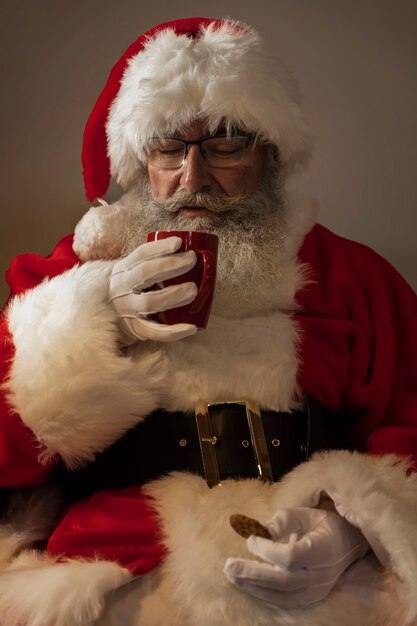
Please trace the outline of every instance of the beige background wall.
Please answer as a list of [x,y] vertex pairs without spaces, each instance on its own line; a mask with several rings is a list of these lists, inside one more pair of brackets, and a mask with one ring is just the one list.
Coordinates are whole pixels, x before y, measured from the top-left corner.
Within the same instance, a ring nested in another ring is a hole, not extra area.
[[12,255],[27,251],[48,254],[57,239],[71,230],[88,205],[84,198],[79,157],[84,124],[112,65],[139,34],[161,21],[193,15],[232,16],[250,23],[262,32],[267,43],[278,50],[299,79],[305,96],[306,110],[317,135],[316,155],[309,176],[301,183],[316,193],[321,205],[321,221],[343,235],[365,242],[384,254],[417,288],[416,207],[417,123],[416,38],[417,2],[413,0],[230,0],[226,2],[194,0],[147,2],[130,0],[0,0],[0,83],[1,87],[0,142],[1,209],[0,226],[0,294],[2,301],[8,292],[2,276]]

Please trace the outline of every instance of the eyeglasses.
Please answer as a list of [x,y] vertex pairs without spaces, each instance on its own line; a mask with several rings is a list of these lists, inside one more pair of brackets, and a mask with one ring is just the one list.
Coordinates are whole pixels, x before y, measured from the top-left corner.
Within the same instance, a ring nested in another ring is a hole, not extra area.
[[173,138],[153,138],[147,149],[147,162],[151,165],[163,169],[178,169],[183,165],[187,156],[190,146],[197,144],[203,157],[209,166],[217,168],[232,168],[240,164],[245,156],[247,149],[253,138],[251,135],[246,135],[224,136],[220,135],[208,137],[200,140],[189,141]]

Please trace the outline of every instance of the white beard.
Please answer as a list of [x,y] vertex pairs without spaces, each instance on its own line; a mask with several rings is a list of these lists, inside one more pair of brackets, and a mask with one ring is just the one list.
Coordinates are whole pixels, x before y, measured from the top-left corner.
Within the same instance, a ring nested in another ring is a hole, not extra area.
[[[136,185],[121,200],[131,210],[132,215],[123,249],[124,256],[146,240],[147,233],[156,230],[195,230],[213,233],[219,235],[219,253],[216,286],[212,312],[223,317],[239,319],[258,313],[264,314],[274,310],[275,294],[281,278],[280,266],[283,245],[287,232],[286,205],[282,182],[275,164],[268,164],[262,184],[254,194],[241,198],[234,198],[206,192],[190,193],[181,190],[167,200],[156,200],[153,196],[149,180],[145,171]],[[196,206],[210,209],[211,216],[187,218],[177,212],[181,206]]]

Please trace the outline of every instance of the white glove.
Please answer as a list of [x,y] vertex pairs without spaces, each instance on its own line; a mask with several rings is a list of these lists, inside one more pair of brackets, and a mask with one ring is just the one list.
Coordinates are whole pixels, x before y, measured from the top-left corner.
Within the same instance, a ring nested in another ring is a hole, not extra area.
[[182,241],[179,237],[172,236],[165,239],[145,243],[136,248],[131,254],[114,264],[110,281],[110,301],[117,314],[123,342],[127,345],[146,339],[166,342],[178,340],[197,333],[197,326],[190,324],[165,325],[146,318],[151,314],[188,304],[194,300],[198,291],[195,283],[187,282],[151,291],[143,292],[149,287],[187,272],[195,265],[197,258],[195,252],[191,250],[183,253],[174,253],[181,247]]
[[228,557],[225,564],[225,573],[230,582],[253,596],[284,608],[293,608],[318,601],[326,597],[346,569],[355,561],[363,557],[371,549],[361,531],[349,524],[343,517],[332,511],[310,508],[291,508],[279,510],[272,520],[265,524],[273,539],[250,536],[247,540],[248,550],[263,562]]
[[352,525],[360,529],[362,533],[367,540],[373,552],[376,556],[381,564],[389,571],[391,567],[391,559],[387,550],[373,530],[364,522],[361,515],[352,511],[348,505],[343,500],[340,494],[334,491],[333,492],[327,492],[335,507],[336,511],[348,521]]

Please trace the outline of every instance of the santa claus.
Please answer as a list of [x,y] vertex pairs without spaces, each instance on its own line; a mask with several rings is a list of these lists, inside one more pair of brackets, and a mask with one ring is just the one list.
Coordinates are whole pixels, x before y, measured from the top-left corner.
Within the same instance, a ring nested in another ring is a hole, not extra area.
[[[315,205],[288,192],[293,173],[307,164],[312,148],[297,89],[286,69],[265,53],[259,35],[246,25],[229,20],[194,18],[163,24],[137,38],[114,67],[88,121],[84,137],[83,159],[87,197],[98,201],[47,258],[27,254],[14,259],[7,274],[11,295],[3,314],[0,475],[6,503],[1,528],[0,623],[6,626],[167,626],[284,626],[404,625],[417,623],[417,479],[412,469],[417,457],[417,299],[393,268],[368,248],[337,236],[316,223]],[[207,328],[200,329],[191,321],[162,324],[156,314],[193,303],[198,289],[191,279],[164,287],[164,280],[184,275],[197,264],[194,250],[180,251],[182,240],[177,235],[146,243],[147,233],[154,230],[203,231],[219,236],[219,254],[213,307]],[[103,200],[112,174],[125,191],[111,206]]]

